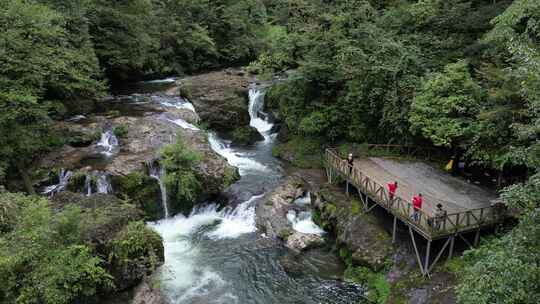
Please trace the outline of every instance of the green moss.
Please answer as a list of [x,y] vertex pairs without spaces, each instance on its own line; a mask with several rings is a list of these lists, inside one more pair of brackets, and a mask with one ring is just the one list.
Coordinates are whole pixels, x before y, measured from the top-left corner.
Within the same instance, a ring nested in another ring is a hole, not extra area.
[[357,215],[362,213],[362,208],[360,202],[356,200],[352,200],[351,203],[351,212],[353,215]]
[[318,139],[308,138],[300,136],[292,136],[288,142],[279,144],[274,147],[272,151],[273,156],[280,158],[289,162],[295,166],[301,168],[318,168],[322,167],[322,141]]
[[191,82],[184,82],[180,85],[179,90],[179,95],[185,98],[190,99],[192,98],[193,86]]
[[324,206],[323,208],[324,212],[330,216],[334,216],[337,211],[337,207],[333,204],[329,202],[327,202]]
[[134,204],[144,211],[146,220],[155,220],[161,218],[162,213],[160,201],[159,202],[160,195],[160,191],[158,183],[155,180],[148,176],[138,172],[135,172],[125,176],[115,176],[112,181],[114,189],[118,192],[120,196]]
[[224,189],[228,187],[238,180],[240,177],[238,169],[233,167],[226,167],[224,173],[222,188]]
[[81,192],[84,190],[86,183],[86,173],[80,172],[74,172],[69,180],[69,182],[67,186],[67,190],[73,192]]
[[382,304],[386,303],[387,299],[390,294],[390,284],[387,282],[383,273],[375,272],[371,271],[369,268],[360,266],[359,267],[349,266],[346,270],[344,275],[346,280],[357,283],[361,284],[368,288],[368,298],[371,302],[376,303]]
[[278,237],[285,241],[287,240],[290,235],[292,235],[293,232],[288,228],[283,228],[285,229],[281,229],[278,233]]
[[113,128],[113,133],[116,137],[120,138],[124,138],[127,137],[129,131],[127,126],[122,124],[123,125],[119,125]]

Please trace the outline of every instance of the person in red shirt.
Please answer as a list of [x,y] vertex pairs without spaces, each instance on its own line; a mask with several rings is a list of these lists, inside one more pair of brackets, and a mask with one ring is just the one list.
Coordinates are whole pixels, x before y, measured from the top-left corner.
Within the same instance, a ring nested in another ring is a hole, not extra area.
[[398,182],[396,181],[393,182],[395,183],[389,183],[387,184],[389,195],[390,202],[391,200],[392,202],[395,196],[396,190],[397,192]]
[[423,198],[421,193],[417,194],[419,195],[413,197],[413,219],[418,222],[419,220],[420,222],[420,215],[419,210],[422,208]]

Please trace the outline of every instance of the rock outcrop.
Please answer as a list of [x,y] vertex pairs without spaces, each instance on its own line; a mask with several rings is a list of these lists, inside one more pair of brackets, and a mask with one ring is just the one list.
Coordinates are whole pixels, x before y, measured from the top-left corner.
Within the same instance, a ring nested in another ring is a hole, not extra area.
[[227,131],[231,131],[238,127],[249,125],[250,117],[247,109],[248,101],[248,92],[249,84],[252,79],[247,73],[240,69],[231,69],[233,68],[184,78],[178,81],[179,85],[177,92],[190,99],[202,120],[209,124],[212,129]]
[[375,271],[381,270],[390,259],[392,252],[392,248],[390,236],[378,222],[376,218],[364,213],[359,202],[351,199],[342,193],[340,189],[328,188],[324,188],[314,194],[316,195],[314,206],[318,213],[317,217],[320,225],[326,230],[330,230],[335,234],[338,243],[348,249],[350,252],[353,264],[368,267]]
[[264,200],[256,207],[256,216],[258,228],[266,233],[270,238],[280,238],[286,241],[289,236],[293,233],[292,225],[288,220],[286,216],[289,210],[294,208],[294,200],[301,196],[303,192],[302,186],[303,184],[302,180],[296,177],[289,177],[279,186],[275,190],[268,194]]
[[145,279],[140,285],[135,288],[133,298],[130,302],[130,304],[166,304],[168,303],[165,298],[162,294],[159,288],[154,288],[149,281],[149,279]]
[[300,212],[309,210],[309,205],[301,205],[295,204],[295,200],[303,196],[305,192],[305,181],[295,174],[286,179],[259,204],[256,209],[256,219],[258,228],[272,238],[277,238],[283,240],[288,248],[298,252],[320,246],[324,244],[324,239],[321,235],[301,232],[294,230],[292,221],[287,216],[291,214],[296,214]]
[[299,252],[312,248],[320,246],[324,244],[324,240],[322,236],[315,234],[308,234],[299,232],[295,232],[287,238],[286,245],[289,248]]
[[106,258],[105,268],[113,277],[116,290],[123,291],[133,287],[140,283],[143,278],[149,275],[164,262],[164,249],[161,237],[142,222],[143,212],[133,205],[125,202],[112,195],[98,194],[90,196],[69,192],[61,192],[54,196],[51,201],[54,210],[61,210],[71,205],[76,205],[83,210],[85,216],[80,219],[81,232],[83,241],[99,255]]

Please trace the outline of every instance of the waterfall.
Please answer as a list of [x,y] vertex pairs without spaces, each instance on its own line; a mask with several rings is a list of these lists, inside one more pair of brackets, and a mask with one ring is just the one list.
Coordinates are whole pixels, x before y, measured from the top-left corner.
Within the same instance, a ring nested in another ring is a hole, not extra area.
[[49,186],[44,189],[43,194],[53,195],[64,190],[67,186],[70,179],[72,175],[72,171],[66,170],[62,168],[60,171],[59,176],[59,180],[58,184]]
[[192,103],[188,100],[178,96],[174,97],[169,96],[153,95],[155,96],[151,96],[152,100],[164,106],[169,107],[173,107],[179,109],[185,109],[189,110],[193,112],[197,112],[196,111]]
[[200,129],[192,124],[189,123],[184,120],[179,118],[180,119],[173,119],[175,120],[169,119],[166,120],[176,125],[182,127],[180,128],[187,129],[197,131],[201,130]]
[[[273,124],[268,121],[267,115],[262,111],[264,107],[264,102],[265,92],[255,87],[251,87],[249,91],[249,103],[248,110],[250,117],[250,126],[256,128],[260,134],[264,137],[266,141],[270,140],[270,132],[273,126]],[[262,118],[260,116],[262,114],[266,116]]]
[[294,230],[302,233],[309,234],[314,234],[321,235],[325,233],[323,229],[322,229],[313,222],[312,217],[311,211],[307,211],[301,212],[297,215],[294,210],[290,210],[287,214],[287,218],[292,224]]
[[106,194],[112,193],[112,187],[110,182],[109,175],[105,173],[98,173],[97,176],[97,193],[101,193]]
[[266,171],[270,170],[266,166],[250,157],[245,153],[233,150],[230,146],[223,141],[218,138],[217,135],[211,132],[208,136],[208,138],[211,148],[217,153],[222,156],[226,158],[229,164],[239,169],[240,175],[243,175],[247,170]]
[[97,144],[97,146],[103,148],[104,150],[102,153],[108,156],[112,155],[119,144],[117,137],[115,136],[111,130],[109,130],[103,133],[102,133],[100,141]]
[[89,196],[92,194],[92,177],[89,173],[88,175],[87,173],[85,181],[86,195]]
[[164,212],[165,218],[169,218],[168,201],[166,187],[163,181],[163,178],[166,174],[165,168],[162,167],[158,165],[158,166],[151,164],[149,166],[149,175],[156,180],[157,180],[161,191],[161,199],[162,205]]

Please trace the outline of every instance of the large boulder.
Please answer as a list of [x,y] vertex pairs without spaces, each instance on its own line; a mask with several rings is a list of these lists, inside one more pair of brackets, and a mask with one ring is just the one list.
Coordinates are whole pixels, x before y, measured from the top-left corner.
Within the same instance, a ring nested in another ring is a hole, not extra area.
[[280,238],[286,241],[289,236],[293,233],[292,225],[287,218],[287,214],[294,206],[293,201],[303,195],[303,181],[297,177],[291,176],[284,180],[278,187],[268,194],[256,208],[256,215],[257,227],[264,232],[271,238]]
[[143,212],[133,205],[125,202],[112,195],[102,194],[87,196],[66,191],[59,193],[50,199],[53,209],[59,211],[64,209],[68,206],[77,206],[82,209],[84,215],[81,219],[83,241],[94,250],[94,252],[106,260],[105,268],[113,277],[116,290],[123,291],[135,286],[145,277],[149,275],[164,262],[164,249],[161,237],[142,222]]
[[286,246],[291,249],[300,252],[312,248],[320,246],[324,244],[324,240],[322,236],[315,234],[308,234],[295,231],[292,235],[287,238]]
[[159,288],[153,287],[149,279],[145,279],[141,284],[135,288],[133,298],[130,302],[130,304],[167,304],[168,302],[162,294]]
[[[190,99],[202,120],[208,124],[210,128],[222,131],[232,131],[239,127],[249,125],[250,118],[248,111],[248,90],[249,84],[252,78],[240,69],[227,69],[184,78],[178,81],[179,86],[175,91]],[[175,93],[174,90],[170,93]]]
[[346,248],[350,253],[353,264],[368,267],[375,271],[381,270],[390,260],[392,252],[391,238],[387,232],[374,216],[364,213],[359,202],[351,199],[344,194],[341,190],[331,187],[325,187],[315,193],[315,198],[314,207],[317,212],[318,224],[327,230],[331,230],[336,236],[338,243]]

